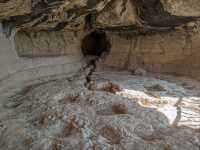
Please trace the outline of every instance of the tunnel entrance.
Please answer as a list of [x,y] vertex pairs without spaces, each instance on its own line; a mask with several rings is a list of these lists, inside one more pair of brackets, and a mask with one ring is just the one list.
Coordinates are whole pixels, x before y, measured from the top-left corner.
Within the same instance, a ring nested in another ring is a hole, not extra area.
[[108,41],[105,33],[100,31],[95,31],[91,33],[86,36],[82,41],[82,47],[81,45],[82,52],[84,56],[90,55],[95,56],[101,56],[101,54],[105,52],[109,52],[110,50],[110,42]]

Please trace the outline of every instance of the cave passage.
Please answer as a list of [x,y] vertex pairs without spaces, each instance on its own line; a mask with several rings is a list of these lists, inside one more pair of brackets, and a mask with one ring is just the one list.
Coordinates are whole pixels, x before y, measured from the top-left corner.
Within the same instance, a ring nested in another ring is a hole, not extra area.
[[110,42],[108,41],[105,33],[101,31],[95,31],[91,33],[86,36],[85,37],[82,41],[82,47],[81,45],[82,52],[84,56],[90,55],[97,56],[101,56],[101,54],[105,52],[109,52],[110,48]]

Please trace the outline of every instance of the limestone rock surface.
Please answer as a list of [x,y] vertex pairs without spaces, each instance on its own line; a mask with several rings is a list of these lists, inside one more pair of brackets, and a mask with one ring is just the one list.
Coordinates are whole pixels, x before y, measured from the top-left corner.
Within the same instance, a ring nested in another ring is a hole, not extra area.
[[35,28],[41,30],[60,30],[65,27],[73,27],[74,29],[85,24],[92,24],[93,27],[102,27],[106,28],[127,26],[132,28],[136,26],[139,27],[148,28],[148,26],[165,27],[169,27],[181,25],[186,23],[190,21],[194,21],[198,19],[200,15],[199,4],[198,0],[180,0],[176,1],[166,0],[152,0],[148,1],[144,0],[80,0],[71,1],[67,0],[54,0],[56,1],[48,0],[8,0],[4,1],[0,1],[0,19],[4,24],[5,30],[11,30],[14,28]]
[[165,7],[166,10],[175,15],[186,16],[199,16],[200,14],[200,2],[197,0],[184,0],[186,1],[178,0],[161,0],[161,1]]
[[[199,150],[200,142],[200,134],[199,129],[200,125],[199,104],[198,91],[200,84],[186,79],[177,79],[173,82],[175,78],[168,76],[163,77],[139,76],[134,76],[127,72],[119,71],[110,72],[104,71],[99,71],[94,73],[91,78],[91,84],[93,84],[93,88],[86,89],[85,84],[88,71],[82,73],[82,74],[70,79],[54,81],[30,87],[10,98],[4,104],[4,112],[0,112],[0,148],[10,150],[25,150],[29,149],[38,150],[75,150],[82,149],[87,150],[91,149],[106,150],[112,149],[127,150],[138,149],[142,150],[151,149],[159,150],[163,149],[184,150]],[[191,114],[194,117],[190,118]]]
[[150,150],[200,150],[200,145],[200,51],[200,0],[194,0],[0,0],[0,150]]

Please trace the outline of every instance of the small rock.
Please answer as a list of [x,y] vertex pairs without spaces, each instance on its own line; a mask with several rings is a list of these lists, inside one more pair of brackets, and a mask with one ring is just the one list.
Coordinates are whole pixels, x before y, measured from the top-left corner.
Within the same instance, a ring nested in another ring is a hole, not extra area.
[[138,136],[142,138],[151,137],[153,134],[154,130],[152,126],[150,125],[144,124],[140,124],[135,128],[135,132]]
[[141,68],[137,68],[134,72],[134,75],[145,76],[147,74],[146,70],[145,70]]
[[187,22],[187,27],[189,28],[193,28],[197,25],[193,22],[189,22],[188,24]]

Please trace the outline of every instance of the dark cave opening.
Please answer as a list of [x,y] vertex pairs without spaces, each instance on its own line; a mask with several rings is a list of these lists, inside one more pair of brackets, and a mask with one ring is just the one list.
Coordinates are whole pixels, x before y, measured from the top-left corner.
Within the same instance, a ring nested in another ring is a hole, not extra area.
[[105,52],[109,52],[110,50],[110,43],[107,38],[105,32],[99,31],[95,31],[91,33],[86,36],[85,37],[82,41],[82,45],[81,46],[82,52],[84,56],[90,55],[95,56],[100,56]]

